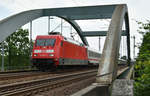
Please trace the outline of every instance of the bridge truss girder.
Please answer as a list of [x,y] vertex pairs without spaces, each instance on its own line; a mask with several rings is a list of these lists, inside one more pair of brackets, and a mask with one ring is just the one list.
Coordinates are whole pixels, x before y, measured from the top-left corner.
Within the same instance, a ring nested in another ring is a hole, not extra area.
[[115,80],[117,76],[117,68],[118,64],[117,64],[119,52],[121,37],[122,32],[123,20],[125,19],[127,40],[127,44],[128,58],[128,63],[130,66],[130,41],[129,26],[128,17],[127,6],[125,5],[120,5],[116,6],[115,10],[114,10],[110,24],[106,38],[104,46],[100,64],[98,71],[97,78],[97,82],[102,84],[105,85],[105,84],[108,85],[112,83],[114,79]]
[[73,7],[59,8],[43,9],[39,9],[27,11],[16,14],[5,19],[1,21],[0,22],[0,42],[4,40],[5,40],[6,36],[7,37],[14,32],[19,28],[25,24],[31,21],[40,17],[47,16],[56,16],[60,17],[64,19],[72,25],[79,35],[81,39],[85,45],[88,45],[88,43],[85,37],[85,36],[82,35],[82,31],[83,32],[80,27],[75,21],[75,20],[79,20],[96,19],[107,19],[111,18],[114,8],[115,10],[116,5],[103,5],[101,6],[93,6],[77,7]]

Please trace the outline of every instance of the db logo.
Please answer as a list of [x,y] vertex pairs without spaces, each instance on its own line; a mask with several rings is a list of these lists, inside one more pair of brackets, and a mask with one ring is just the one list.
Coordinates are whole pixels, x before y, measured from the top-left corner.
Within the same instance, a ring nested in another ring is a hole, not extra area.
[[43,54],[41,55],[39,56],[47,56]]
[[46,51],[47,50],[42,50],[42,53],[45,53]]

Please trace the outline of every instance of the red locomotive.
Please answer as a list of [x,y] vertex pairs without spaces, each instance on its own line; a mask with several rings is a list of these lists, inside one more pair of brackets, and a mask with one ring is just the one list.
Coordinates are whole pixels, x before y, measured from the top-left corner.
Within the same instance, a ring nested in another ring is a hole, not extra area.
[[37,36],[35,43],[33,47],[32,57],[32,61],[33,65],[37,67],[40,70],[45,70],[55,68],[59,66],[63,66],[78,65],[82,65],[97,64],[99,63],[100,53],[97,51],[90,49],[86,46],[83,46],[85,45],[78,42],[68,38],[66,38],[59,34],[50,34],[52,35],[47,35]]

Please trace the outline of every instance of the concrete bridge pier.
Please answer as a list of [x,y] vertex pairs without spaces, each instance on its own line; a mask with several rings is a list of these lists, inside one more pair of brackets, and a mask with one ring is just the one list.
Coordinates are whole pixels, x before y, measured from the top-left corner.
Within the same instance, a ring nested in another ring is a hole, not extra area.
[[[122,79],[117,79],[118,63],[118,59],[119,49],[120,45],[122,28],[123,24],[123,20],[125,19],[126,25],[127,25],[129,25],[127,21],[128,21],[127,10],[127,6],[125,5],[117,5],[112,15],[112,17],[107,34],[107,35],[104,46],[103,52],[101,58],[100,65],[99,63],[98,73],[96,79],[96,83],[94,83],[90,86],[72,95],[73,96],[133,96],[133,82],[134,81],[130,80],[131,75],[128,75],[128,74],[132,73],[133,67],[130,67],[128,71],[124,73],[124,76]],[[126,32],[128,33],[127,38],[128,36],[127,45],[128,46],[130,46],[129,41],[130,41],[129,37],[130,37],[129,31],[129,27],[128,26],[126,26]],[[128,61],[129,61],[127,65],[130,65],[130,47],[128,47]],[[124,78],[124,77],[128,77],[129,76],[129,78]]]

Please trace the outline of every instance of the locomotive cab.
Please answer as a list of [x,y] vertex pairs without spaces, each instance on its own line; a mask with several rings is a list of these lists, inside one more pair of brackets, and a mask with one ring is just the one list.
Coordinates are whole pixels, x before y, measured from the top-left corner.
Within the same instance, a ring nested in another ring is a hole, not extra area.
[[46,36],[37,36],[36,41],[35,39],[35,43],[33,47],[32,56],[32,62],[34,66],[40,70],[44,70],[49,69],[56,67],[57,64],[54,64],[59,62],[56,62],[57,58],[56,60],[57,56],[57,52],[59,51],[58,48],[59,47],[57,43],[58,43],[59,38],[58,37],[60,36],[52,35],[53,36],[50,35]]

